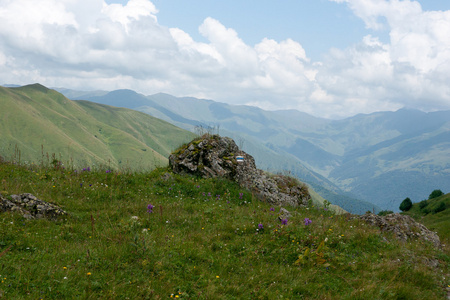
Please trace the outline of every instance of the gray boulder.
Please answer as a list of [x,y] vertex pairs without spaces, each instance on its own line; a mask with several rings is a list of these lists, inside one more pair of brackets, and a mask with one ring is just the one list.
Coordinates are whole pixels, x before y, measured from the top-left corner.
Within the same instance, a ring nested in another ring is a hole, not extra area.
[[55,205],[39,199],[33,195],[29,193],[26,193],[18,195],[11,195],[9,200],[0,196],[0,212],[4,212],[8,211],[17,212],[27,219],[36,219],[45,218],[55,220],[59,217],[68,214],[63,210]]
[[277,205],[289,205],[293,206],[306,205],[311,198],[306,185],[288,176],[268,174],[256,168],[255,160],[251,155],[239,149],[235,142],[230,138],[206,134],[199,138],[182,147],[169,156],[169,164],[174,173],[196,175],[205,178],[215,178],[220,177],[229,179],[237,182],[240,186],[253,192],[256,197],[263,201]]
[[391,214],[384,216],[380,216],[370,213],[358,217],[367,223],[371,225],[379,227],[381,231],[392,232],[395,234],[396,238],[403,241],[407,241],[409,239],[421,239],[428,242],[432,243],[436,247],[440,247],[440,241],[439,237],[436,233],[431,231],[421,224],[417,222],[411,217],[406,215],[402,215],[397,213]]

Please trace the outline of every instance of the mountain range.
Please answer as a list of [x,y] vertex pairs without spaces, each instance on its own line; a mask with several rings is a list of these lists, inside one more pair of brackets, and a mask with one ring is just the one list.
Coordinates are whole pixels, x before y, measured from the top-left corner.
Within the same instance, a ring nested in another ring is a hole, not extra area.
[[[352,213],[363,213],[368,210],[398,210],[399,203],[408,196],[415,202],[425,199],[433,189],[450,190],[450,111],[444,111],[427,113],[415,110],[404,109],[394,112],[380,112],[338,120],[318,118],[296,110],[266,111],[255,107],[230,105],[209,100],[186,97],[176,97],[163,93],[147,96],[128,90],[86,92],[66,89],[51,90],[39,84],[20,87],[0,87],[0,151],[0,155],[18,155],[22,161],[60,160],[79,166],[100,165],[114,167],[125,167],[145,169],[167,164],[167,156],[181,144],[189,141],[196,135],[209,131],[232,137],[243,150],[254,156],[259,168],[272,172],[290,174],[309,184],[320,196]],[[50,159],[48,151],[54,155]]]
[[404,109],[393,112],[378,112],[370,114],[361,114],[341,120],[333,120],[318,118],[296,110],[266,111],[256,107],[231,105],[208,100],[189,97],[177,97],[161,93],[147,96],[128,90],[85,92],[67,90],[59,90],[73,100],[79,99],[137,110],[167,121],[177,126],[191,131],[206,130],[216,130],[235,139],[242,144],[244,150],[253,155],[261,168],[272,171],[291,173],[310,184],[325,198],[351,211],[348,205],[355,198],[371,203],[366,208],[391,210],[398,211],[399,204],[404,198],[408,197],[415,201],[425,200],[433,189],[450,190],[450,111],[424,112],[416,110]]

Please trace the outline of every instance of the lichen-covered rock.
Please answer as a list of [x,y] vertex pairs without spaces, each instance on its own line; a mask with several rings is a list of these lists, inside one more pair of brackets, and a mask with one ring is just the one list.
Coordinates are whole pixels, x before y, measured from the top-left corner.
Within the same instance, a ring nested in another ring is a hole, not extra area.
[[440,241],[439,237],[436,233],[431,231],[421,224],[417,222],[411,217],[406,215],[402,215],[397,213],[391,214],[384,216],[380,216],[370,213],[358,217],[367,223],[379,227],[383,231],[393,232],[399,240],[406,241],[411,238],[416,238],[424,240],[432,243],[436,247],[440,247]]
[[0,196],[0,212],[4,212],[9,211],[17,212],[21,214],[28,219],[36,219],[45,218],[55,220],[59,217],[68,214],[63,210],[55,205],[39,199],[33,195],[29,193],[26,193],[18,195],[11,195],[10,198],[12,199],[7,199]]
[[270,175],[256,168],[255,160],[252,156],[239,149],[235,142],[231,138],[214,135],[204,135],[181,148],[169,156],[169,163],[174,173],[185,174],[191,174],[207,178],[221,177],[236,181],[240,186],[253,192],[255,196],[264,201],[277,205],[289,205],[293,206],[302,205],[306,205],[310,197],[307,186],[290,177],[278,175]]

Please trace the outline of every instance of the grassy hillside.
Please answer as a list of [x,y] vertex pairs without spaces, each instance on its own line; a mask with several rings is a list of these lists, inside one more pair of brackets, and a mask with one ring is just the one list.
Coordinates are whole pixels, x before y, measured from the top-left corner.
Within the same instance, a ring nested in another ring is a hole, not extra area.
[[[380,231],[346,215],[335,216],[331,211],[316,207],[298,208],[285,207],[293,214],[284,225],[278,218],[279,208],[253,199],[252,194],[227,181],[177,176],[162,168],[149,172],[108,172],[93,167],[90,171],[76,172],[69,168],[31,166],[0,162],[0,190],[3,196],[29,192],[41,199],[60,205],[70,215],[55,222],[43,220],[27,220],[15,213],[0,213],[0,297],[7,299],[162,299],[170,298],[189,299],[446,299],[445,289],[449,284],[450,248],[435,249],[430,244],[414,240],[404,243],[397,241],[392,234]],[[148,211],[149,203],[154,207]]]
[[132,110],[107,106],[84,101],[72,101],[55,91],[46,88],[38,84],[16,88],[6,88],[0,87],[0,155],[18,160],[31,162],[59,160],[65,164],[81,168],[96,165],[102,165],[109,168],[127,167],[144,170],[167,164],[167,156],[182,143],[191,140],[194,134],[176,127],[166,122]]
[[418,203],[414,203],[411,209],[404,213],[411,216],[428,227],[431,230],[438,232],[441,239],[445,239],[444,243],[450,243],[450,193],[448,193],[439,197],[427,200],[424,200]]

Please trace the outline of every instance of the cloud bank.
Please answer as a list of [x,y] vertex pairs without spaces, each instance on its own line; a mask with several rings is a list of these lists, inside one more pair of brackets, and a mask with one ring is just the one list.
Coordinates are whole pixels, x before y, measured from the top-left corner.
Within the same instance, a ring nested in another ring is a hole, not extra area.
[[164,92],[176,95],[202,97],[233,104],[250,104],[266,109],[296,109],[324,117],[344,117],[356,114],[407,107],[427,110],[450,109],[450,11],[423,11],[417,1],[381,0],[329,0],[347,5],[371,30],[389,30],[389,43],[383,43],[376,36],[366,35],[360,42],[345,49],[331,49],[322,61],[311,61],[300,42],[289,39],[280,42],[266,38],[254,46],[247,45],[232,28],[228,28],[215,19],[207,17],[198,28],[206,42],[198,42],[182,29],[162,26],[158,23],[158,10],[150,0],[129,0],[127,5],[107,4],[102,0],[0,0],[0,83],[26,84],[36,82],[49,86],[79,89],[108,89],[129,88],[145,94]]

